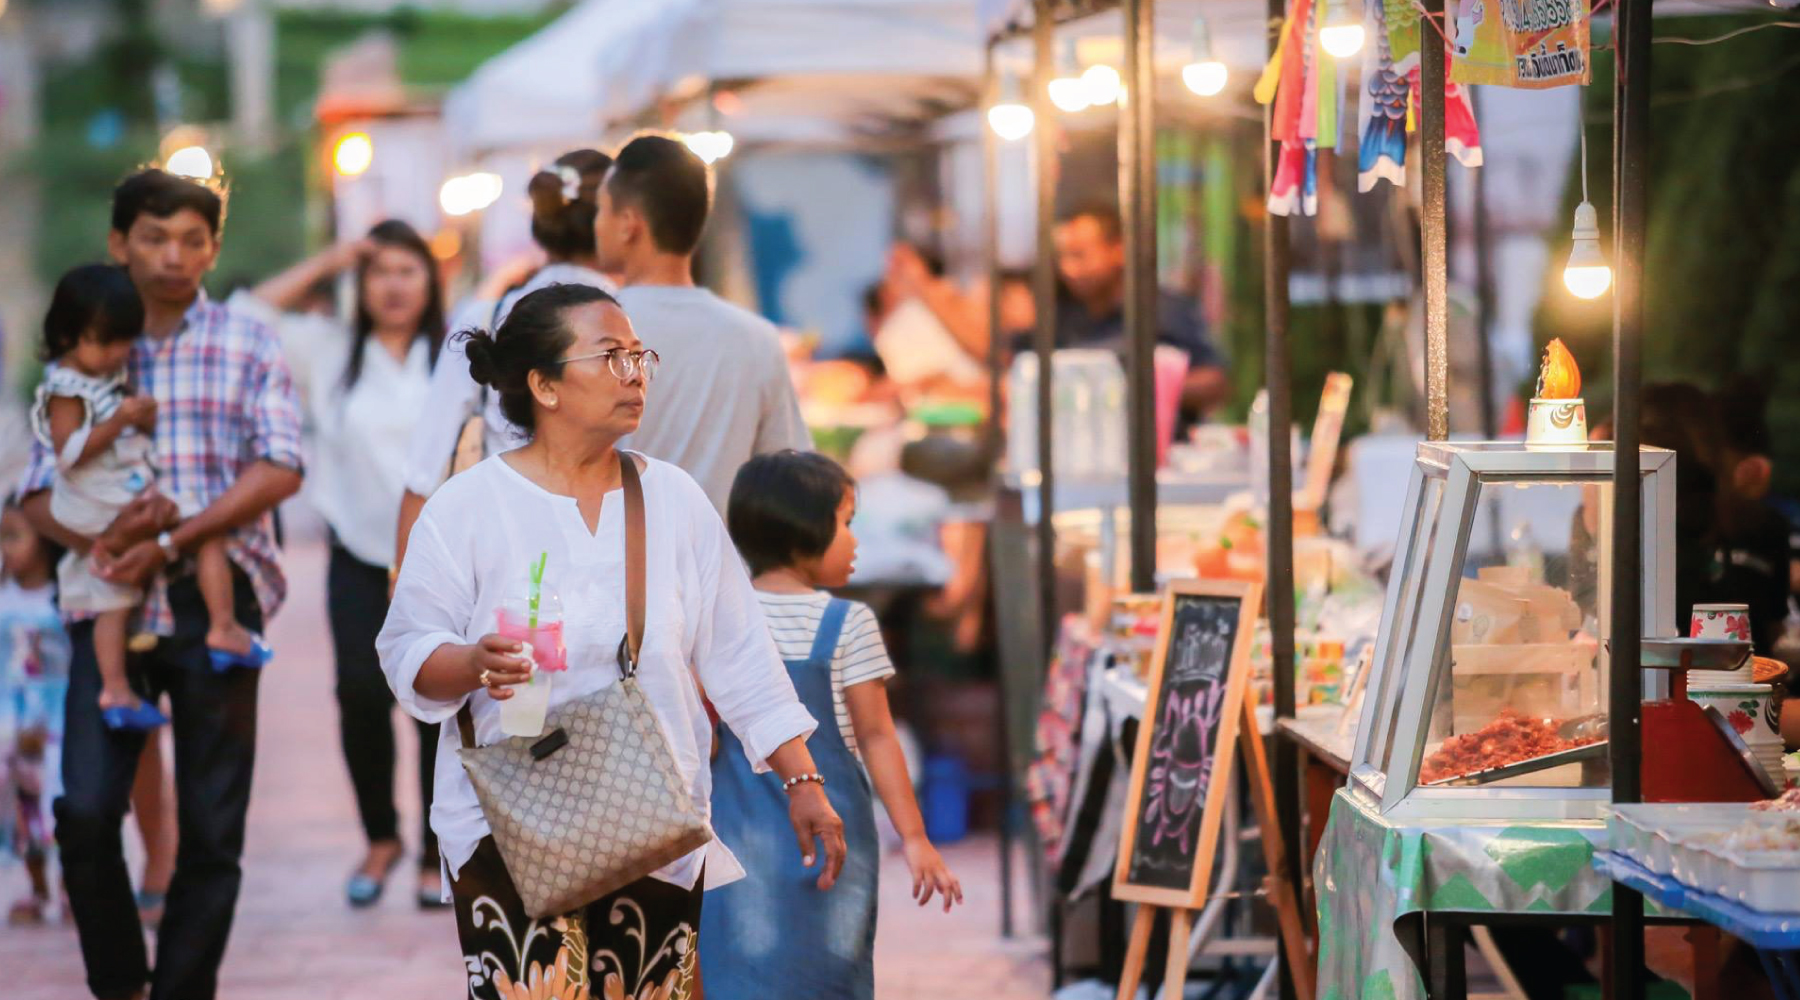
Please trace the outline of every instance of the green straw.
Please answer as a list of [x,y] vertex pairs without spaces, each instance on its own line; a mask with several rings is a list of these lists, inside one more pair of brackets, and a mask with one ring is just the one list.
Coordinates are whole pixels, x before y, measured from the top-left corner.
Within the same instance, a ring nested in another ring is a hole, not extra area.
[[528,627],[534,631],[537,627],[540,603],[542,579],[547,559],[547,551],[543,551],[536,562],[531,565],[529,570],[530,586],[528,601],[529,617]]

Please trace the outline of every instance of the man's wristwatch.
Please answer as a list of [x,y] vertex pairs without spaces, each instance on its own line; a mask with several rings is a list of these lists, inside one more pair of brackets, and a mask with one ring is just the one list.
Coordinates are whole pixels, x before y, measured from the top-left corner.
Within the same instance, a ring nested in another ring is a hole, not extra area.
[[167,563],[173,564],[179,561],[181,554],[179,547],[175,544],[170,531],[163,531],[156,536],[156,543],[164,556]]

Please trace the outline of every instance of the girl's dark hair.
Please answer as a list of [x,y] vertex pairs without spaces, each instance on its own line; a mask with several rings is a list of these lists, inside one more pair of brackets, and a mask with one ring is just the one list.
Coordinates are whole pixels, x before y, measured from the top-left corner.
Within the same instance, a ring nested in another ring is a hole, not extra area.
[[[376,224],[369,232],[369,238],[380,248],[397,248],[411,253],[419,258],[427,276],[427,293],[425,309],[420,317],[415,338],[427,338],[431,362],[434,367],[447,331],[441,276],[428,244],[414,228],[404,221],[390,219]],[[359,263],[356,273],[357,292],[352,347],[342,380],[342,387],[346,392],[356,384],[362,373],[365,344],[373,330],[373,318],[367,308],[364,282],[375,255],[371,253]]]
[[833,542],[837,531],[837,512],[847,493],[855,488],[854,480],[839,464],[824,455],[789,450],[754,457],[739,468],[728,499],[727,527],[735,545],[755,575],[791,565],[798,559],[821,557]]
[[42,357],[46,360],[58,360],[75,347],[85,334],[92,333],[102,344],[133,340],[142,334],[145,321],[142,302],[136,289],[123,269],[112,265],[92,264],[74,268],[59,279],[43,321]]
[[613,161],[610,156],[592,149],[579,149],[561,155],[549,169],[539,171],[528,182],[528,192],[532,206],[531,230],[534,241],[553,257],[564,259],[595,254],[596,250],[594,224],[597,213],[597,191]]
[[584,284],[552,284],[519,298],[496,333],[473,329],[456,334],[464,344],[472,379],[499,393],[501,410],[506,419],[529,435],[535,430],[535,414],[528,379],[530,372],[557,369],[575,336],[563,318],[569,309],[596,303],[618,306],[617,300],[604,290]]

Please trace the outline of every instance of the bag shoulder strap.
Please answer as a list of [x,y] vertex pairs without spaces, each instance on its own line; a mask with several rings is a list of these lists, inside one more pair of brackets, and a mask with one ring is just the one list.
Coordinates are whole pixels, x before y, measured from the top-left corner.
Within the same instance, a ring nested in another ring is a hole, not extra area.
[[[620,641],[619,662],[622,677],[635,676],[642,643],[645,619],[646,537],[644,505],[640,473],[633,455],[620,449],[619,454],[625,506],[625,541],[627,633]],[[469,749],[475,748],[472,708],[466,698],[456,717],[462,747]]]
[[645,624],[646,535],[644,502],[640,473],[634,455],[621,449],[618,453],[625,504],[625,546],[627,633],[621,642],[620,668],[624,677],[635,675],[641,649]]

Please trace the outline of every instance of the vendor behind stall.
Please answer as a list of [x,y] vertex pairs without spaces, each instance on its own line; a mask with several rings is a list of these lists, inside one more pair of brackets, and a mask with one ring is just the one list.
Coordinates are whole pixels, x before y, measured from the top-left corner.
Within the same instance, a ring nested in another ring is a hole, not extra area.
[[[1076,209],[1058,221],[1054,234],[1057,267],[1064,293],[1058,307],[1056,341],[1057,348],[1101,348],[1117,351],[1123,361],[1127,346],[1125,327],[1125,251],[1119,212],[1109,204],[1093,204]],[[1196,301],[1165,290],[1158,295],[1156,342],[1185,350],[1190,363],[1183,387],[1183,411],[1203,417],[1224,401],[1231,391],[1224,359],[1205,332]],[[1029,341],[1015,344],[1015,350],[1029,349]]]

